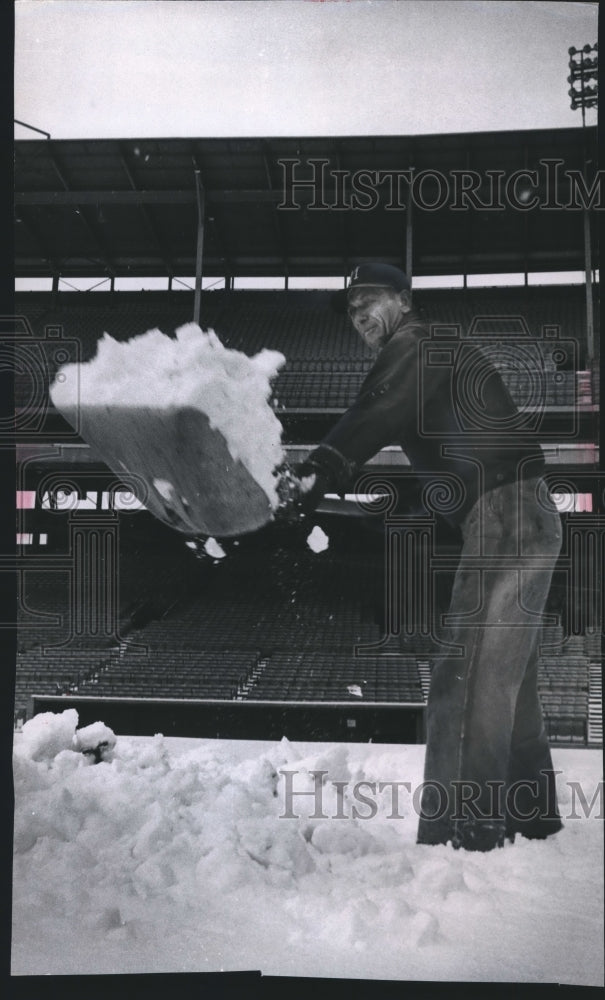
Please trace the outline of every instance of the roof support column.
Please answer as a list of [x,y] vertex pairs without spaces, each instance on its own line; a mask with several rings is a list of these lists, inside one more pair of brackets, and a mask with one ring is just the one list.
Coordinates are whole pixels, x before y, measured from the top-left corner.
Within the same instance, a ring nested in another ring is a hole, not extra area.
[[198,167],[195,170],[196,194],[198,217],[196,259],[195,292],[194,297],[194,311],[193,322],[200,326],[201,291],[202,287],[202,272],[203,254],[204,234],[205,200],[204,190],[201,179],[201,173]]
[[406,211],[405,251],[405,271],[409,279],[411,288],[413,270],[413,231],[412,208],[413,201],[412,198],[412,184],[414,171],[413,167],[410,172],[411,176],[408,192]]
[[592,281],[592,258],[590,217],[588,208],[584,208],[583,215],[584,253],[585,275],[586,319],[587,351],[585,361],[585,368],[592,368],[595,355],[593,306]]

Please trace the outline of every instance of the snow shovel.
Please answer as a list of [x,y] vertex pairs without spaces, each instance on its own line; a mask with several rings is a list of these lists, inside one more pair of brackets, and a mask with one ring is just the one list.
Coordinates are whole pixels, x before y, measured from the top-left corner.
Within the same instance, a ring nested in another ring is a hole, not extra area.
[[137,490],[137,496],[148,511],[162,522],[190,537],[204,535],[225,538],[256,531],[273,519],[269,498],[240,460],[234,459],[221,432],[211,426],[207,416],[194,407],[168,408],[81,405],[80,407],[61,407],[60,412],[116,475],[127,473],[142,480]]

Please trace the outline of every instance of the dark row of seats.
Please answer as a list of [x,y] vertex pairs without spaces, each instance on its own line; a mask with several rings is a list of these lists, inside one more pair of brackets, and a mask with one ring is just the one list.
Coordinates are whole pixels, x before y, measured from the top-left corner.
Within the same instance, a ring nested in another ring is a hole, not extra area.
[[[214,328],[225,345],[252,354],[265,347],[282,351],[289,360],[368,359],[369,351],[353,331],[346,317],[331,310],[329,293],[315,292],[206,292],[202,297],[201,325]],[[584,289],[572,286],[546,289],[470,290],[422,290],[414,292],[414,300],[425,321],[434,325],[436,335],[449,335],[459,329],[464,334],[472,332],[477,341],[538,338],[552,351],[558,338],[546,339],[543,328],[560,328],[560,339],[570,342],[575,361],[581,361],[580,347],[585,340]],[[38,336],[42,336],[46,326],[62,326],[66,338],[75,338],[80,342],[83,361],[93,356],[97,339],[105,332],[119,340],[126,340],[157,327],[170,334],[193,318],[193,296],[148,292],[143,294],[65,293],[54,302],[48,294],[20,293],[16,295],[16,311],[28,319]],[[570,367],[579,367],[570,355]]]
[[[277,413],[281,411],[310,409],[327,410],[348,408],[354,401],[360,390],[364,375],[357,372],[313,373],[292,372],[287,364],[273,383],[272,404]],[[521,409],[547,407],[579,407],[594,404],[598,399],[598,394],[589,381],[580,391],[575,372],[543,372],[536,378],[524,373],[516,373],[506,369],[501,369],[502,378],[515,404]],[[32,397],[31,374],[26,370],[15,374],[15,398],[17,411],[31,415]],[[45,411],[52,412],[53,406],[45,400],[39,403]],[[51,382],[55,373],[50,372]]]
[[[310,373],[290,372],[287,366],[275,381],[273,396],[274,405],[277,410],[312,409],[346,409],[353,403],[362,385],[363,375],[356,373]],[[527,373],[512,372],[507,369],[501,369],[501,374],[513,400],[519,408],[562,407],[576,407],[593,401],[592,394],[584,394],[580,400],[575,372],[543,372],[534,377]]]
[[[553,327],[559,326],[562,339],[582,339],[585,325],[584,309],[585,295],[583,286],[561,286],[548,287],[465,289],[418,289],[414,291],[414,304],[425,320],[451,330],[457,327],[478,337],[508,334],[523,337],[529,333],[541,338],[546,326],[551,337]],[[299,357],[322,357],[316,350],[318,332],[325,331],[334,336],[349,328],[347,318],[331,309],[331,293],[310,290],[287,291],[271,290],[224,291],[202,292],[201,322],[203,326],[213,325],[221,336],[232,336],[252,330],[256,336],[286,337],[297,346]],[[65,317],[66,322],[84,324],[93,318],[95,327],[100,326],[118,338],[135,336],[157,326],[168,333],[193,318],[193,293],[148,292],[141,293],[62,293],[54,299],[50,293],[16,293],[16,310],[34,325],[55,323]],[[256,350],[266,345],[262,342],[250,345]]]
[[547,732],[550,743],[555,744],[561,743],[566,745],[575,744],[579,747],[586,745],[586,738],[585,725],[576,720],[556,720],[550,722],[547,726]]
[[416,663],[397,662],[387,657],[358,657],[318,652],[302,654],[276,653],[256,671],[246,686],[245,700],[276,700],[353,701],[357,700],[372,701],[424,703],[423,692]]
[[542,627],[540,639],[540,656],[538,664],[538,689],[549,741],[554,744],[561,743],[581,746],[586,745],[589,695],[589,666],[591,657],[600,639],[591,634],[566,636],[561,625]]
[[[17,709],[23,709],[28,694],[70,692],[80,694],[149,697],[186,697],[252,700],[277,700],[423,702],[424,698],[417,662],[408,657],[380,656],[356,656],[333,651],[292,652],[280,651],[262,659],[261,650],[174,650],[150,649],[131,652],[117,650],[101,659],[98,651],[56,650],[22,654],[17,667]],[[559,666],[561,673],[567,670],[565,684],[546,687],[541,670],[539,690],[548,729],[567,721],[587,723],[588,697],[586,671],[564,661]]]
[[[422,701],[423,691],[418,658],[432,662],[436,648],[429,636],[391,636],[381,651],[391,655],[354,656],[354,645],[378,644],[383,635],[380,622],[383,577],[380,545],[352,551],[333,536],[329,550],[318,557],[303,547],[301,552],[244,541],[218,565],[197,562],[177,540],[174,548],[184,552],[195,570],[185,586],[185,567],[168,547],[163,556],[158,546],[150,556],[149,531],[142,529],[124,548],[120,579],[120,602],[123,610],[134,601],[139,612],[149,596],[158,600],[145,624],[126,628],[129,642],[140,647],[110,650],[74,636],[66,647],[57,645],[69,637],[69,581],[64,571],[47,573],[30,570],[25,574],[27,605],[20,632],[17,707],[22,710],[33,691],[57,693],[57,687],[81,694],[103,694],[144,697],[207,698],[266,700]],[[565,636],[562,626],[543,628],[541,639],[540,685],[550,732],[557,733],[558,720],[586,722],[587,672],[600,643],[597,635]],[[64,624],[43,626],[42,633],[32,625],[33,615],[52,607]],[[162,600],[172,602],[176,593],[181,595],[176,606],[162,615]],[[552,692],[561,699],[545,697]]]

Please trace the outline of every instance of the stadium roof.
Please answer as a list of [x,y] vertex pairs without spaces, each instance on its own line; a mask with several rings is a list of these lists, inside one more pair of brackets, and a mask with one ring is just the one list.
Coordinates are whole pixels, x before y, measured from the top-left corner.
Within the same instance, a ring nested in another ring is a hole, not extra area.
[[581,171],[585,154],[596,164],[596,128],[547,130],[396,137],[73,140],[24,140],[16,143],[15,243],[17,276],[191,276],[195,271],[197,232],[196,169],[205,192],[204,276],[300,276],[345,275],[360,261],[375,258],[406,265],[406,218],[411,217],[414,275],[574,270],[584,268],[583,211],[568,206],[573,189],[567,171]]

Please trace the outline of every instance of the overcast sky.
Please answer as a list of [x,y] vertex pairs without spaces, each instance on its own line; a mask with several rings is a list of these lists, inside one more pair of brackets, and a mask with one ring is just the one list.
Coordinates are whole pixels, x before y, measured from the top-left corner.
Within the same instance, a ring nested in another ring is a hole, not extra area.
[[[568,48],[597,41],[597,4],[495,0],[171,0],[16,0],[15,117],[49,132],[55,138],[161,136],[234,136],[406,134],[580,126],[580,112],[569,109]],[[18,138],[36,138],[35,134],[17,126]]]

